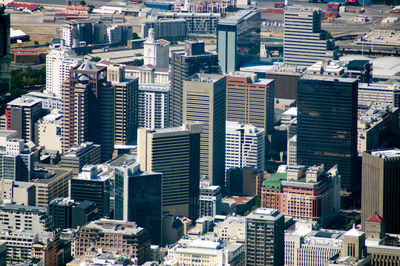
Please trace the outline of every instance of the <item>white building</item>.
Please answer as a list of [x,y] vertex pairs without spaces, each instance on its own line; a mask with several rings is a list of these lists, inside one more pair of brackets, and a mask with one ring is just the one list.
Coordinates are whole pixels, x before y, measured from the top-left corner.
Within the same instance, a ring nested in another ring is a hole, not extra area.
[[151,65],[160,68],[168,68],[169,66],[169,47],[170,43],[168,41],[161,39],[159,40],[155,40],[155,36],[154,31],[151,27],[148,33],[148,37],[146,41],[144,43],[144,65]]
[[346,231],[328,230],[327,229],[313,230],[307,226],[300,226],[293,231],[287,231],[285,234],[285,265],[291,266],[294,265],[302,266],[315,265],[323,265],[332,257],[340,252],[343,243],[342,236]]
[[208,216],[214,217],[215,215],[220,214],[221,207],[222,201],[222,196],[221,187],[216,185],[210,185],[210,183],[207,178],[206,182],[203,179],[200,183],[199,204],[199,217]]
[[247,166],[253,166],[262,171],[264,170],[265,144],[265,140],[264,129],[255,127],[251,125],[244,125],[237,122],[230,121],[226,121],[226,139],[225,166],[226,170],[237,167],[240,168]]
[[169,107],[170,87],[169,83],[165,84],[147,83],[141,83],[139,87],[139,99],[138,103],[139,119],[139,127],[143,127],[148,129],[163,128],[168,126],[169,122]]
[[42,92],[38,92],[34,91],[35,92],[30,92],[26,94],[29,98],[37,99],[42,101],[42,108],[51,111],[55,109],[61,110],[62,106],[62,102],[61,95],[57,95],[53,93]]
[[38,140],[39,146],[44,146],[45,150],[58,151],[62,154],[61,131],[61,121],[62,115],[57,111],[59,110],[54,110],[53,112],[45,116],[38,121]]
[[295,135],[288,139],[287,148],[287,165],[289,166],[293,165],[297,165],[297,135]]
[[238,265],[244,265],[244,246],[241,244],[235,243],[223,245],[217,240],[213,240],[197,237],[193,239],[182,239],[168,250],[168,255],[165,261],[166,265],[189,265],[198,266],[231,265],[231,266]]
[[27,182],[22,182],[6,179],[0,179],[0,201],[21,204],[28,206],[35,206],[36,196],[36,187],[33,183]]
[[46,57],[46,92],[61,97],[61,89],[63,82],[69,78],[70,69],[81,63],[81,60],[75,57],[73,53],[69,48],[63,47],[53,48]]
[[214,228],[214,234],[219,238],[224,241],[227,241],[233,243],[245,243],[246,238],[245,231],[245,217],[239,216],[230,216],[225,220],[216,224]]

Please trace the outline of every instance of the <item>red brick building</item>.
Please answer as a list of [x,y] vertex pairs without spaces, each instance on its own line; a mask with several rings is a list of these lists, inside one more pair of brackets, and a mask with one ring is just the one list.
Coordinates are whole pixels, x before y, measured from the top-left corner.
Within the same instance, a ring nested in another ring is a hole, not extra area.
[[322,225],[327,223],[337,215],[340,207],[340,180],[337,174],[337,169],[334,167],[326,173],[324,170],[324,165],[319,166],[314,166],[307,169],[303,166],[291,166],[285,172],[277,173],[264,180],[261,190],[261,207],[266,208],[273,208],[286,215],[292,216],[294,219],[314,221]]

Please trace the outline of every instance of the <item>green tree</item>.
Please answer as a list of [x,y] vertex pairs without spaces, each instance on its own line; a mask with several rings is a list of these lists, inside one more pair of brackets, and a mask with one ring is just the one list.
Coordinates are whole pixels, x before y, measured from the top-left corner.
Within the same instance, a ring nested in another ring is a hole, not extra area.
[[100,57],[93,56],[95,57],[91,57],[91,61],[93,62],[97,62],[96,63],[102,60],[101,59]]
[[144,62],[144,60],[142,59],[136,59],[131,63],[130,64],[130,65],[135,66],[142,66]]
[[132,33],[132,38],[133,40],[140,39],[139,35],[135,32]]

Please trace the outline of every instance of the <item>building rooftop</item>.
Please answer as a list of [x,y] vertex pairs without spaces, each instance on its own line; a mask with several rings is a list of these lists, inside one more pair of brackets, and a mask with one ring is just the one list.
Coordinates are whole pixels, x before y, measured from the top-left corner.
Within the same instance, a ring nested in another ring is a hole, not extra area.
[[289,116],[297,116],[297,107],[292,107],[290,108],[283,113],[282,116],[286,115]]
[[56,166],[41,164],[35,164],[36,167],[34,173],[34,178],[30,180],[32,183],[39,184],[47,184],[51,183],[60,178],[62,178],[67,175],[71,175],[72,173],[72,169],[59,167],[60,166]]
[[9,106],[27,107],[31,107],[37,104],[41,103],[41,100],[37,99],[27,96],[23,96],[18,98],[17,98],[7,104]]
[[225,199],[231,200],[235,201],[237,205],[245,204],[253,199],[256,196],[235,196],[237,195],[233,196],[227,197]]
[[263,181],[262,186],[264,188],[281,189],[281,181],[283,181],[287,179],[287,177],[286,173],[276,173],[267,178]]
[[283,217],[283,214],[279,213],[279,211],[274,209],[268,208],[258,208],[246,216],[246,219],[250,219],[267,220],[275,220],[281,218],[279,217]]
[[368,218],[367,221],[370,222],[376,222],[380,223],[384,221],[384,219],[376,213],[375,214]]
[[346,236],[353,236],[358,237],[364,235],[365,233],[356,229],[354,224],[353,223],[353,228],[348,231],[345,233],[343,234]]
[[16,137],[17,133],[17,130],[0,130],[0,137],[7,138],[12,138]]
[[117,157],[107,162],[112,167],[120,167],[124,165],[129,165],[134,163],[137,162],[137,155],[135,154],[124,154],[122,155]]
[[253,10],[240,10],[234,14],[228,16],[224,18],[219,20],[218,24],[223,24],[236,25],[240,23],[244,20],[252,16],[252,15],[257,13],[259,11]]
[[300,79],[307,80],[311,80],[328,81],[335,82],[352,83],[358,80],[355,78],[344,78],[332,76],[313,75],[311,75],[305,74],[307,75],[303,75]]
[[371,152],[371,155],[374,156],[385,159],[392,158],[399,158],[400,156],[400,149],[388,149],[390,150],[385,150],[375,151]]
[[85,228],[96,229],[101,231],[102,232],[112,234],[134,235],[135,235],[144,229],[140,227],[137,227],[136,223],[132,222],[127,222],[115,220],[106,219],[102,218],[102,219],[94,221],[91,222],[84,226]]
[[6,211],[23,212],[27,213],[44,214],[46,213],[46,209],[43,207],[32,206],[16,204],[3,204],[5,205],[0,205],[0,209]]

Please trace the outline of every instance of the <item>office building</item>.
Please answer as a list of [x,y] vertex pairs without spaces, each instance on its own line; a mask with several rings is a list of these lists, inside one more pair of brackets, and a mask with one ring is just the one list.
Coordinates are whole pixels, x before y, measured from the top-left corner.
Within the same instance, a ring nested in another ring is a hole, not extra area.
[[173,19],[164,18],[162,19],[146,19],[141,26],[141,31],[143,38],[148,38],[148,32],[150,28],[154,29],[154,34],[155,38],[163,38],[186,37],[186,19],[177,19],[179,18]]
[[358,90],[358,103],[366,103],[375,102],[384,104],[388,104],[395,107],[400,107],[400,89],[398,85],[393,84],[393,85],[389,84],[373,83],[359,83]]
[[274,81],[269,79],[258,79],[256,74],[240,72],[236,72],[229,74],[226,78],[226,120],[230,121],[234,121],[245,124],[250,124],[260,129],[264,129],[265,134],[269,133],[273,129],[274,123]]
[[392,204],[400,199],[398,177],[400,173],[400,151],[396,149],[388,150],[363,152],[362,158],[362,189],[361,206],[362,210],[361,217],[362,228],[365,228],[366,220],[374,214],[376,213],[382,216],[385,222],[386,232],[389,233],[400,234],[399,214],[396,210],[396,205]]
[[46,231],[51,231],[53,228],[51,221],[47,214],[45,207],[28,206],[15,204],[2,204],[0,207],[0,215],[2,218],[0,221],[0,230],[2,231],[7,229],[15,231],[23,231],[31,233],[40,233]]
[[115,91],[111,83],[106,81],[106,67],[97,68],[90,59],[86,59],[83,63],[76,67],[70,69],[70,78],[63,84],[62,91],[62,103],[63,107],[62,128],[62,146],[64,152],[74,145],[79,146],[82,142],[90,141],[101,145],[101,158],[103,162],[111,158],[114,148]]
[[238,122],[226,121],[225,158],[225,170],[232,168],[254,167],[261,171],[265,170],[264,169],[265,147],[265,137],[263,129],[259,129],[251,125],[245,125]]
[[0,234],[0,241],[7,241],[7,263],[12,265],[16,264],[29,265],[33,262],[43,263],[41,265],[57,265],[57,252],[60,254],[65,251],[59,248],[60,238],[52,232],[30,233],[32,232],[21,231],[3,230]]
[[25,140],[26,142],[31,141],[35,142],[36,138],[35,131],[35,124],[42,115],[43,115],[42,104],[40,100],[34,99],[27,97],[23,96],[12,101],[7,104],[7,108],[5,112],[7,123],[6,129],[17,130],[17,137]]
[[297,123],[297,161],[299,165],[304,165],[309,166],[323,164],[327,170],[338,164],[338,170],[341,176],[341,183],[342,189],[348,192],[353,192],[359,189],[359,184],[357,166],[357,92],[358,82],[354,79],[350,79],[316,76],[303,76],[299,81],[297,103],[298,108]]
[[288,138],[287,145],[287,161],[286,161],[288,166],[297,165],[297,135],[291,136],[293,137]]
[[102,249],[103,252],[108,252],[113,253],[130,258],[135,259],[139,265],[150,260],[150,238],[148,232],[144,229],[138,226],[133,222],[124,222],[115,220],[103,219],[93,221],[86,225],[79,228],[75,241],[75,258],[82,258],[89,259],[93,257],[97,254],[94,250]]
[[69,197],[74,200],[80,202],[87,200],[93,202],[98,209],[98,213],[96,218],[106,217],[110,217],[110,207],[109,209],[110,201],[110,184],[113,173],[108,167],[104,167],[101,165],[86,165],[80,174],[69,181]]
[[177,13],[169,12],[159,12],[153,17],[157,20],[164,19],[170,19],[179,20],[184,19],[186,22],[186,34],[215,34],[216,32],[218,22],[221,17],[221,13],[193,13],[181,12]]
[[333,221],[337,216],[340,210],[340,179],[338,175],[338,169],[335,167],[326,172],[323,165],[309,167],[308,169],[298,165],[287,168],[286,172],[280,171],[269,177],[264,180],[261,189],[261,206],[265,208],[274,208],[285,215],[291,216],[295,219],[313,221],[323,226]]
[[123,155],[110,162],[110,166],[114,169],[115,205],[114,216],[116,220],[132,221],[149,232],[151,240],[153,244],[158,244],[162,241],[161,237],[162,215],[162,173],[148,172],[142,172],[138,163],[134,160],[129,161],[129,155]]
[[210,185],[210,183],[208,179],[203,179],[205,180],[201,180],[200,184],[199,205],[199,217],[208,216],[214,217],[215,215],[220,214],[222,201],[222,196],[221,187],[216,185]]
[[399,132],[399,108],[391,106],[387,104],[377,104],[375,103],[365,112],[360,116],[357,123],[358,137],[357,142],[357,146],[358,154],[361,155],[364,151],[368,151],[375,150],[381,147],[392,138]]
[[58,110],[54,110],[54,111],[40,119],[37,124],[38,136],[38,145],[44,147],[45,150],[57,151],[60,153],[62,152],[61,127],[62,114]]
[[169,113],[170,109],[169,105],[170,97],[170,84],[145,83],[141,83],[139,87],[139,98],[138,102],[139,122],[139,127],[143,127],[148,129],[152,129],[168,127],[169,123]]
[[212,185],[218,185],[223,188],[225,183],[224,177],[225,175],[224,163],[225,155],[225,90],[225,77],[213,74],[196,74],[189,80],[183,82],[183,122],[201,122],[203,127],[200,137],[200,176],[207,176]]
[[224,220],[215,224],[214,230],[214,234],[220,239],[229,243],[242,243],[244,244],[246,240],[245,229],[245,217],[241,216],[229,216]]
[[11,69],[10,67],[11,63],[10,52],[10,14],[5,14],[3,6],[0,11],[0,26],[1,24],[0,33],[1,38],[0,45],[0,82],[1,94],[5,93],[10,91],[11,87]]
[[36,164],[37,167],[34,172],[34,179],[30,181],[35,185],[36,189],[36,206],[47,207],[52,200],[59,197],[63,198],[68,196],[69,190],[69,181],[72,177],[73,173],[72,169],[55,166],[44,165]]
[[261,196],[261,187],[264,177],[264,172],[259,170],[254,167],[245,167],[241,168],[231,168],[227,170],[226,175],[226,190],[231,194],[235,195],[240,194]]
[[33,178],[34,162],[34,153],[24,147],[24,140],[20,139],[11,139],[6,141],[6,145],[0,153],[0,177],[4,179],[8,179],[16,181],[22,181],[29,182]]
[[148,37],[144,43],[144,65],[150,65],[154,66],[158,68],[169,68],[169,47],[170,43],[168,41],[161,39],[155,40],[155,36],[154,29],[150,28],[148,32]]
[[169,102],[170,110],[169,114],[170,116],[170,126],[179,126],[182,124],[183,102],[183,81],[188,79],[188,78],[196,73],[220,73],[220,68],[218,64],[218,54],[205,53],[205,44],[201,41],[185,41],[185,52],[173,52],[170,61],[171,73],[170,77],[171,83],[170,104]]
[[30,98],[41,100],[42,104],[42,109],[44,109],[50,112],[55,109],[61,110],[62,108],[62,104],[61,95],[50,94],[46,92],[30,91],[32,92],[27,93],[26,95]]
[[82,62],[82,60],[76,57],[70,48],[65,47],[62,45],[59,47],[53,47],[51,51],[46,55],[46,93],[61,97],[61,91],[63,82],[67,80],[70,76],[70,70]]
[[23,182],[6,179],[0,179],[0,202],[10,202],[23,205],[30,206],[35,206],[36,196],[36,188],[34,184],[30,182]]
[[48,213],[52,220],[55,229],[77,228],[78,226],[82,226],[87,224],[87,223],[96,219],[98,215],[98,210],[96,206],[93,202],[87,201],[78,202],[74,200],[67,198],[57,198],[52,200],[48,206]]
[[188,217],[193,220],[198,217],[200,170],[200,135],[202,128],[201,123],[186,123],[180,127],[149,130],[143,128],[139,128],[138,133],[138,161],[140,165],[140,170],[147,172],[160,172],[163,174],[162,191],[163,214],[169,213],[176,216],[183,216]]
[[276,265],[274,266],[284,265],[284,215],[273,209],[258,208],[246,216],[246,232],[245,230],[246,238],[246,265]]
[[136,139],[138,123],[138,79],[125,79],[125,70],[124,66],[118,65],[109,65],[107,68],[107,81],[111,82],[112,86],[114,86],[115,94],[115,124],[114,141],[115,145],[124,145],[133,143]]
[[227,73],[238,70],[246,62],[256,58],[260,50],[261,13],[257,10],[239,10],[237,13],[219,20],[217,28],[217,48],[219,63],[223,73]]
[[61,166],[63,167],[72,169],[73,174],[78,174],[82,169],[85,165],[98,164],[101,162],[101,149],[100,145],[95,144],[91,142],[81,143],[79,146],[73,146],[68,150],[61,156]]
[[290,229],[285,233],[285,265],[324,265],[330,259],[340,253],[343,242],[342,238],[345,231],[334,230],[326,229],[312,230],[312,226],[308,224],[304,225],[300,222],[296,222],[294,230]]
[[337,52],[334,41],[331,37],[329,33],[321,29],[321,10],[317,8],[312,8],[301,6],[290,6],[285,10],[284,21],[284,63],[289,64],[303,66],[310,66],[316,62],[325,59],[337,59]]
[[175,263],[179,265],[187,264],[190,265],[202,265],[206,266],[221,265],[230,265],[235,266],[244,265],[245,262],[244,257],[245,253],[243,244],[236,243],[228,244],[222,244],[218,241],[212,238],[196,237],[189,239],[182,239],[177,243],[168,249],[168,255],[165,259],[166,263]]

